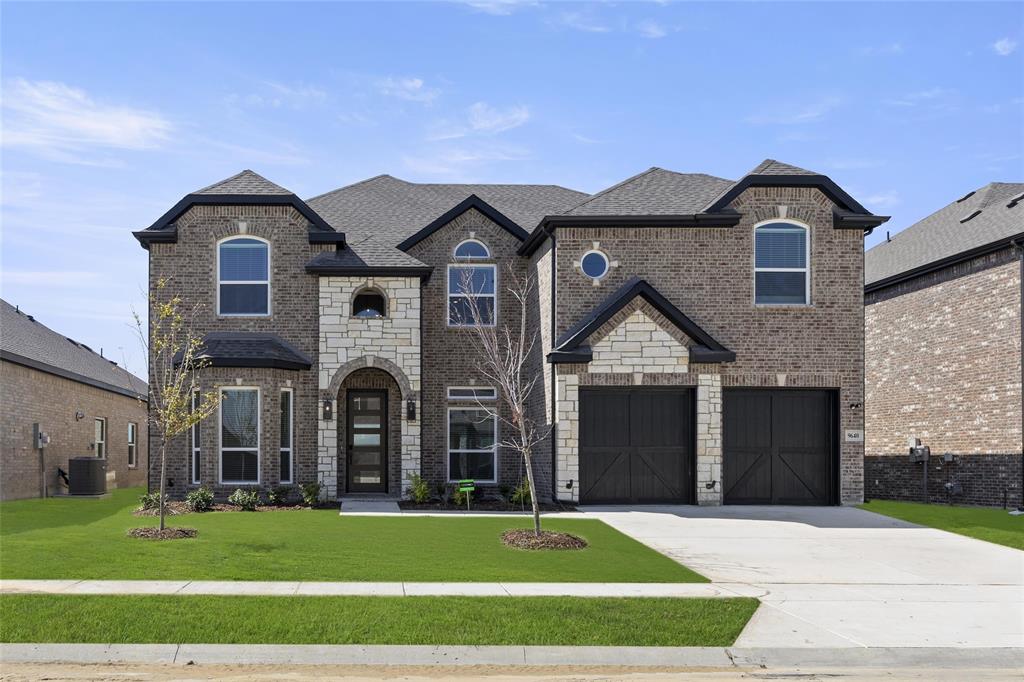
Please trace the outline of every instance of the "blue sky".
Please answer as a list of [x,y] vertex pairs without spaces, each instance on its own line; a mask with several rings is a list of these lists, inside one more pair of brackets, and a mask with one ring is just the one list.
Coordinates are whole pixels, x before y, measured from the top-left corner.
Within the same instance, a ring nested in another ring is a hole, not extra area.
[[737,178],[768,156],[828,174],[870,209],[894,217],[887,227],[895,232],[988,181],[1024,181],[1024,3],[745,3],[741,4],[454,2],[404,4],[154,4],[13,4],[2,5],[2,295],[49,325],[144,374],[144,360],[130,329],[130,308],[143,302],[147,257],[128,232],[147,226],[185,194],[249,167],[306,198],[382,172],[410,180],[556,183],[592,193],[651,166]]

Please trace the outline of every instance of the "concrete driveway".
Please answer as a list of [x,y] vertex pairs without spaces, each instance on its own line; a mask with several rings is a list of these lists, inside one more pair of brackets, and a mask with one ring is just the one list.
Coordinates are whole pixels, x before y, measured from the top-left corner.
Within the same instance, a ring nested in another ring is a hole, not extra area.
[[644,507],[588,506],[580,509],[695,570],[738,594],[760,597],[762,605],[740,637],[735,646],[874,647],[1024,647],[1024,552],[847,507],[729,507],[707,508],[684,506]]

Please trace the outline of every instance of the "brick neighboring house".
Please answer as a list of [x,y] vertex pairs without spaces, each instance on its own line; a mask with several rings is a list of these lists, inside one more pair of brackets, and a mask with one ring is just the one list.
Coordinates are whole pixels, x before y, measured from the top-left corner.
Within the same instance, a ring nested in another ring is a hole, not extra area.
[[[58,467],[67,473],[69,457],[95,456],[107,459],[108,489],[145,485],[147,476],[147,386],[145,382],[84,345],[50,329],[31,316],[4,301],[0,302],[0,499],[41,497],[44,482],[49,495],[66,493],[67,489],[58,475]],[[45,462],[41,463],[39,453],[33,442],[33,422],[51,436],[51,442],[44,450]]]
[[417,473],[437,488],[471,477],[483,488],[513,488],[524,476],[519,456],[494,445],[501,437],[489,409],[503,409],[477,369],[465,317],[464,275],[472,278],[484,324],[512,324],[515,310],[504,280],[508,267],[537,281],[529,324],[540,339],[530,363],[543,380],[533,395],[533,414],[551,433],[534,457],[541,494],[572,502],[629,502],[838,504],[862,501],[863,467],[863,234],[887,219],[870,213],[824,175],[767,160],[738,181],[653,168],[592,196],[554,185],[414,184],[384,174],[304,201],[249,170],[187,196],[149,228],[133,233],[149,254],[151,285],[169,278],[171,292],[203,307],[198,321],[211,365],[203,371],[204,390],[221,390],[220,413],[171,446],[168,463],[174,496],[204,484],[222,498],[237,487],[320,481],[329,500],[355,493],[401,496]]
[[[1024,244],[1024,183],[992,183],[969,193],[866,252],[865,292],[866,358],[866,495],[872,498],[961,502],[983,506],[1021,503],[1021,286],[1022,250],[1014,244]],[[923,464],[910,462],[908,443],[914,437],[931,448],[926,495]]]

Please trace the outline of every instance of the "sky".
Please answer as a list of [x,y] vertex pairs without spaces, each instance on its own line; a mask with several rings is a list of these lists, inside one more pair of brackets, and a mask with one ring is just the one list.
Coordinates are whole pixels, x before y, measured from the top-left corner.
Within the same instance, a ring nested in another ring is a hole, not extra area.
[[481,0],[438,3],[72,3],[1,4],[0,295],[49,326],[146,376],[144,356],[131,328],[131,309],[143,309],[148,258],[129,231],[145,228],[186,194],[248,167],[306,198],[383,172],[411,181],[553,183],[592,193],[653,166],[737,179],[768,157],[827,174],[868,208],[893,219],[865,241],[868,247],[989,181],[1024,182],[1024,3],[554,3]]

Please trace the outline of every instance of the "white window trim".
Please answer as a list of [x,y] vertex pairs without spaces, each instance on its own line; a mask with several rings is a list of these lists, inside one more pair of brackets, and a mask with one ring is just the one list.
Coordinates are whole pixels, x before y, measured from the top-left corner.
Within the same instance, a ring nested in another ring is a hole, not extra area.
[[[218,317],[249,317],[258,318],[271,317],[273,311],[272,304],[272,286],[271,282],[272,268],[272,250],[270,240],[255,236],[238,234],[216,241],[216,269],[215,273],[216,281],[216,300]],[[250,239],[264,243],[267,247],[267,280],[220,280],[220,248],[224,243],[239,239]],[[221,287],[225,284],[267,284],[267,313],[221,313]]]
[[[220,402],[218,409],[218,480],[221,485],[259,485],[261,481],[261,437],[262,421],[261,406],[262,400],[260,388],[256,386],[223,386],[219,388]],[[256,411],[257,415],[257,443],[255,448],[250,447],[235,447],[225,449],[223,445],[223,399],[225,391],[246,391],[244,390],[255,391],[257,395]],[[232,452],[242,452],[251,451],[255,449],[257,458],[257,476],[255,481],[249,481],[227,480],[223,479],[223,469],[222,456],[225,451]]]
[[[496,413],[489,408],[469,405],[463,406],[448,406],[446,417],[446,477],[451,475],[450,460],[452,453],[484,453],[489,451],[485,449],[451,449],[451,411],[459,411],[474,410],[485,412],[492,419],[494,426],[494,444],[490,450],[493,465],[494,477],[490,479],[474,479],[474,482],[484,484],[497,483],[498,467],[497,457],[499,426]],[[451,483],[461,480],[448,478],[446,482]]]
[[[95,457],[105,459],[107,459],[107,450],[106,446],[108,437],[108,425],[106,417],[94,417],[94,449]],[[103,426],[102,431],[103,436],[102,440],[96,437],[96,426],[97,422],[102,422]],[[98,454],[102,448],[102,455]]]
[[290,431],[289,438],[289,448],[279,447],[279,458],[282,453],[287,452],[289,461],[289,470],[290,474],[288,479],[281,478],[279,482],[282,484],[289,484],[293,483],[294,475],[294,439],[295,435],[294,412],[294,403],[295,397],[293,388],[284,388],[280,392],[289,394],[289,402],[288,406],[289,412],[289,427]]
[[[498,298],[497,293],[499,289],[497,266],[493,264],[478,263],[474,264],[467,263],[463,264],[456,263],[447,265],[446,280],[447,295],[445,299],[445,317],[448,328],[456,328],[495,327],[498,319]],[[492,298],[494,303],[493,307],[492,322],[486,325],[474,324],[461,324],[453,323],[450,316],[450,301],[451,297],[471,298],[469,297]],[[479,268],[489,268],[493,271],[494,293],[469,294],[461,292],[455,293],[450,292],[451,270],[456,269]]]
[[135,422],[128,422],[127,464],[128,468],[133,469],[137,468],[138,464],[137,454],[138,424]]
[[[459,261],[474,261],[490,259],[491,257],[491,251],[487,245],[479,239],[473,238],[469,238],[458,243],[452,251],[452,257]],[[480,245],[484,250],[487,255],[481,256],[460,256],[456,255],[460,247],[468,243],[474,243]]]
[[[447,400],[457,402],[466,401],[466,402],[483,400],[490,401],[495,401],[497,398],[497,389],[489,386],[449,386],[447,389]],[[476,392],[490,392],[490,395],[457,396],[451,393],[456,390],[470,390]]]
[[[810,226],[805,223],[790,219],[776,218],[759,222],[753,226],[753,302],[756,307],[807,307],[811,305],[811,233]],[[806,233],[805,246],[805,268],[771,268],[757,267],[756,262],[757,251],[756,236],[758,228],[768,225],[779,224],[787,224],[802,228]],[[757,303],[756,274],[759,272],[801,272],[805,274],[805,297],[803,303]]]
[[[192,474],[191,479],[192,484],[201,484],[201,466],[196,465],[201,463],[201,443],[197,441],[197,432],[200,428],[199,422],[193,424],[190,430],[191,445],[190,449]],[[192,394],[191,403],[193,413],[198,409],[201,396],[200,390],[195,390]]]
[[[588,279],[595,281],[600,281],[607,277],[611,271],[611,259],[607,254],[599,249],[590,249],[583,254],[580,258],[579,265],[580,272]],[[605,262],[605,271],[600,277],[594,277],[586,273],[583,268],[583,261],[589,254],[597,254],[603,258]]]

